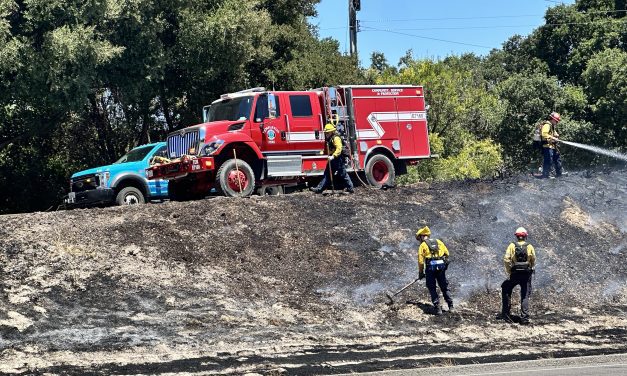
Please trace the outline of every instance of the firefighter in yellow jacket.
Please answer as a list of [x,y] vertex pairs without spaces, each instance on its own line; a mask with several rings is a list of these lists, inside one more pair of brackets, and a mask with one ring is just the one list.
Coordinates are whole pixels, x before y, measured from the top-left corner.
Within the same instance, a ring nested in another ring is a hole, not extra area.
[[325,125],[324,130],[326,145],[325,149],[328,155],[328,163],[323,178],[317,186],[310,189],[316,193],[322,193],[327,185],[330,175],[335,174],[342,179],[346,187],[347,192],[352,193],[354,192],[353,184],[346,170],[345,161],[345,157],[343,153],[343,142],[334,125],[329,123]]
[[552,164],[554,165],[556,178],[562,176],[562,165],[560,153],[557,147],[557,143],[559,140],[559,135],[556,129],[557,124],[561,121],[561,117],[559,113],[553,112],[549,115],[549,119],[542,125],[541,132],[541,136],[543,151],[543,165],[542,178],[549,178]]
[[453,301],[448,288],[448,282],[446,276],[446,272],[449,262],[449,251],[442,241],[438,239],[430,239],[431,232],[429,228],[426,226],[416,231],[416,238],[420,243],[418,253],[419,279],[426,278],[426,285],[430,293],[432,302],[435,308],[436,315],[442,315],[442,308],[436,286],[436,281],[439,286],[444,298],[448,305],[448,312],[454,311]]
[[532,277],[536,262],[536,257],[534,247],[526,241],[528,234],[526,228],[520,227],[515,232],[517,241],[509,244],[504,257],[504,264],[508,279],[503,282],[502,286],[502,307],[501,318],[507,321],[512,321],[510,316],[511,302],[511,295],[515,286],[520,285],[521,303],[521,312],[520,323],[524,325],[529,323],[529,299],[532,288]]

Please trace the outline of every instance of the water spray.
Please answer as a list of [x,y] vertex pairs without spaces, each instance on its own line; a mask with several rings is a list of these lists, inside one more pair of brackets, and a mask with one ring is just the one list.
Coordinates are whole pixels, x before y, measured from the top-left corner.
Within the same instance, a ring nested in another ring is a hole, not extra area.
[[595,146],[588,145],[569,141],[560,140],[560,143],[587,150],[597,154],[599,154],[612,157],[623,161],[627,161],[627,155],[614,151]]

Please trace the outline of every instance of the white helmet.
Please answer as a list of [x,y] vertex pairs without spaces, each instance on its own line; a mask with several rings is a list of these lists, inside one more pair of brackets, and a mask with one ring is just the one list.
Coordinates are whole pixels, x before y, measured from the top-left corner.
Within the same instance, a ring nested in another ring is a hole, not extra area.
[[523,227],[520,227],[516,229],[515,236],[520,237],[527,237],[528,235],[528,234],[527,230]]

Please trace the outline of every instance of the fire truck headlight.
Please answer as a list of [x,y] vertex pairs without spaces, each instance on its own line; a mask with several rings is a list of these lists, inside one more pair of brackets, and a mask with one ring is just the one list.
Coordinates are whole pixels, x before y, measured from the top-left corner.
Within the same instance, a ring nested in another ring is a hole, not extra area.
[[215,153],[224,143],[224,140],[218,139],[205,146],[203,149],[203,154],[206,155],[211,155]]

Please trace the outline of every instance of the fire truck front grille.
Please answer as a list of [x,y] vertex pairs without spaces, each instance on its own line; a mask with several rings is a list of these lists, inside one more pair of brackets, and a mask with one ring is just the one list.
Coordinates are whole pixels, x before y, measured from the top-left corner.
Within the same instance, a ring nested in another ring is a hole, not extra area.
[[169,136],[167,140],[168,154],[169,158],[178,158],[185,154],[189,154],[189,149],[193,147],[197,152],[199,137],[198,131],[192,131],[187,133],[179,134],[174,134]]

